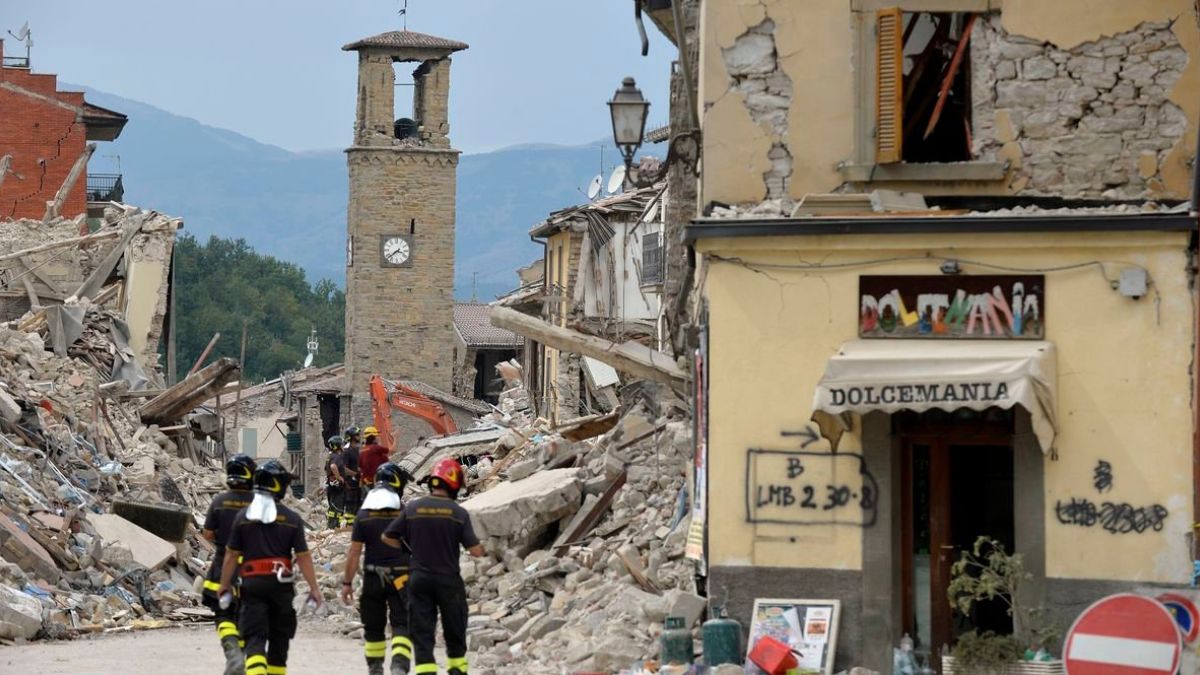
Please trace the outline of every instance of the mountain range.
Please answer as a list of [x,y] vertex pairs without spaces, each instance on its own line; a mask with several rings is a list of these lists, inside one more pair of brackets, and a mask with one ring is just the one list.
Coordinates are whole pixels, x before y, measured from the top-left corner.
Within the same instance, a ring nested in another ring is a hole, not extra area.
[[[122,172],[126,202],[184,218],[185,230],[204,242],[210,235],[245,239],[256,251],[300,265],[312,282],[325,278],[344,284],[345,224],[348,180],[344,153],[340,150],[293,152],[142,103],[85,87],[76,87],[85,90],[89,102],[124,113],[130,118],[119,139],[100,146],[89,167],[93,173]],[[518,285],[515,270],[540,257],[542,250],[527,237],[528,229],[552,211],[587,200],[581,190],[600,167],[599,141],[593,144],[571,147],[540,144],[516,146],[491,152],[463,155],[458,168],[455,296],[488,301]]]

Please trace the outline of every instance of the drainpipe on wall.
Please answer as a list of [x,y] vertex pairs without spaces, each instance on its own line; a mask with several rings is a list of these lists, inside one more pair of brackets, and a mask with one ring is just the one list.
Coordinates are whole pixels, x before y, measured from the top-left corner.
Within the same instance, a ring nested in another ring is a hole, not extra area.
[[[1197,529],[1200,524],[1200,493],[1197,489],[1200,484],[1200,288],[1197,284],[1198,280],[1194,278],[1192,285],[1194,309],[1197,313],[1193,337],[1192,386],[1193,420],[1193,524],[1190,533],[1192,539],[1193,561],[1200,560],[1200,539]],[[1192,161],[1193,176],[1189,211],[1191,217],[1197,221],[1197,229],[1193,239],[1193,260],[1197,254],[1196,247],[1200,241],[1200,129],[1197,133],[1196,150]]]

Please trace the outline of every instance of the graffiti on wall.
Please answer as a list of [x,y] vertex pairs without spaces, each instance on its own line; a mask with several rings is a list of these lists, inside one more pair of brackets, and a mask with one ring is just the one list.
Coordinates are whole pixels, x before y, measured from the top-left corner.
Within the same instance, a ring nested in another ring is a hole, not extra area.
[[804,525],[840,525],[867,527],[875,525],[879,490],[878,483],[870,473],[862,454],[803,450],[814,441],[815,432],[782,432],[787,437],[798,436],[805,439],[800,450],[751,449],[747,451],[745,491],[747,522],[758,523]]
[[1039,275],[942,275],[880,276],[860,275],[859,336],[866,338],[983,338],[1042,339],[1044,335],[1044,277]]
[[[1055,507],[1055,514],[1059,524],[1087,528],[1098,527],[1111,534],[1142,533],[1148,531],[1161,531],[1169,514],[1168,509],[1160,504],[1138,507],[1126,502],[1106,501],[1096,502],[1084,496],[1057,500]],[[1112,490],[1114,477],[1111,463],[1100,459],[1093,471],[1093,486],[1100,495]]]

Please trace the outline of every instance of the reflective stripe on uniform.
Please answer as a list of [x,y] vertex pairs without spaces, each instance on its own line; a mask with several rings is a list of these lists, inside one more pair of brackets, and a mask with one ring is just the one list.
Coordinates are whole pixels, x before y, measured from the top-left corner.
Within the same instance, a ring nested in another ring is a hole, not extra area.
[[268,665],[266,671],[267,675],[286,675],[287,670],[286,666]]
[[412,643],[410,639],[404,636],[394,636],[391,641],[391,652],[393,656],[398,655],[411,659],[412,655]]
[[220,588],[219,582],[210,580],[205,580],[203,583],[203,590],[209,590],[215,592],[219,592]]
[[[430,663],[428,664],[419,664],[414,667],[413,675],[419,675],[427,673],[431,673],[435,675],[438,673],[438,665],[435,663]],[[247,675],[250,675],[248,671]]]
[[364,645],[364,653],[367,658],[382,658],[386,656],[387,647],[387,643],[383,641],[367,641]]
[[265,655],[255,655],[247,656],[245,662],[245,671],[246,675],[267,675],[268,671],[267,659]]
[[230,636],[237,637],[239,636],[237,625],[231,621],[222,621],[217,624],[217,630],[219,638],[223,639]]
[[466,657],[458,657],[454,658],[448,658],[446,664],[448,670],[452,670],[456,669],[465,674],[468,672],[468,663]]

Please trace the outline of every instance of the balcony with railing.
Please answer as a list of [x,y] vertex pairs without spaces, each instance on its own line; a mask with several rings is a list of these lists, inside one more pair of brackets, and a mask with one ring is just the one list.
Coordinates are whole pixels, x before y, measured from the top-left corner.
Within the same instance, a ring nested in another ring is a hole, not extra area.
[[96,202],[123,201],[123,185],[122,174],[88,174],[86,184],[87,202]]

